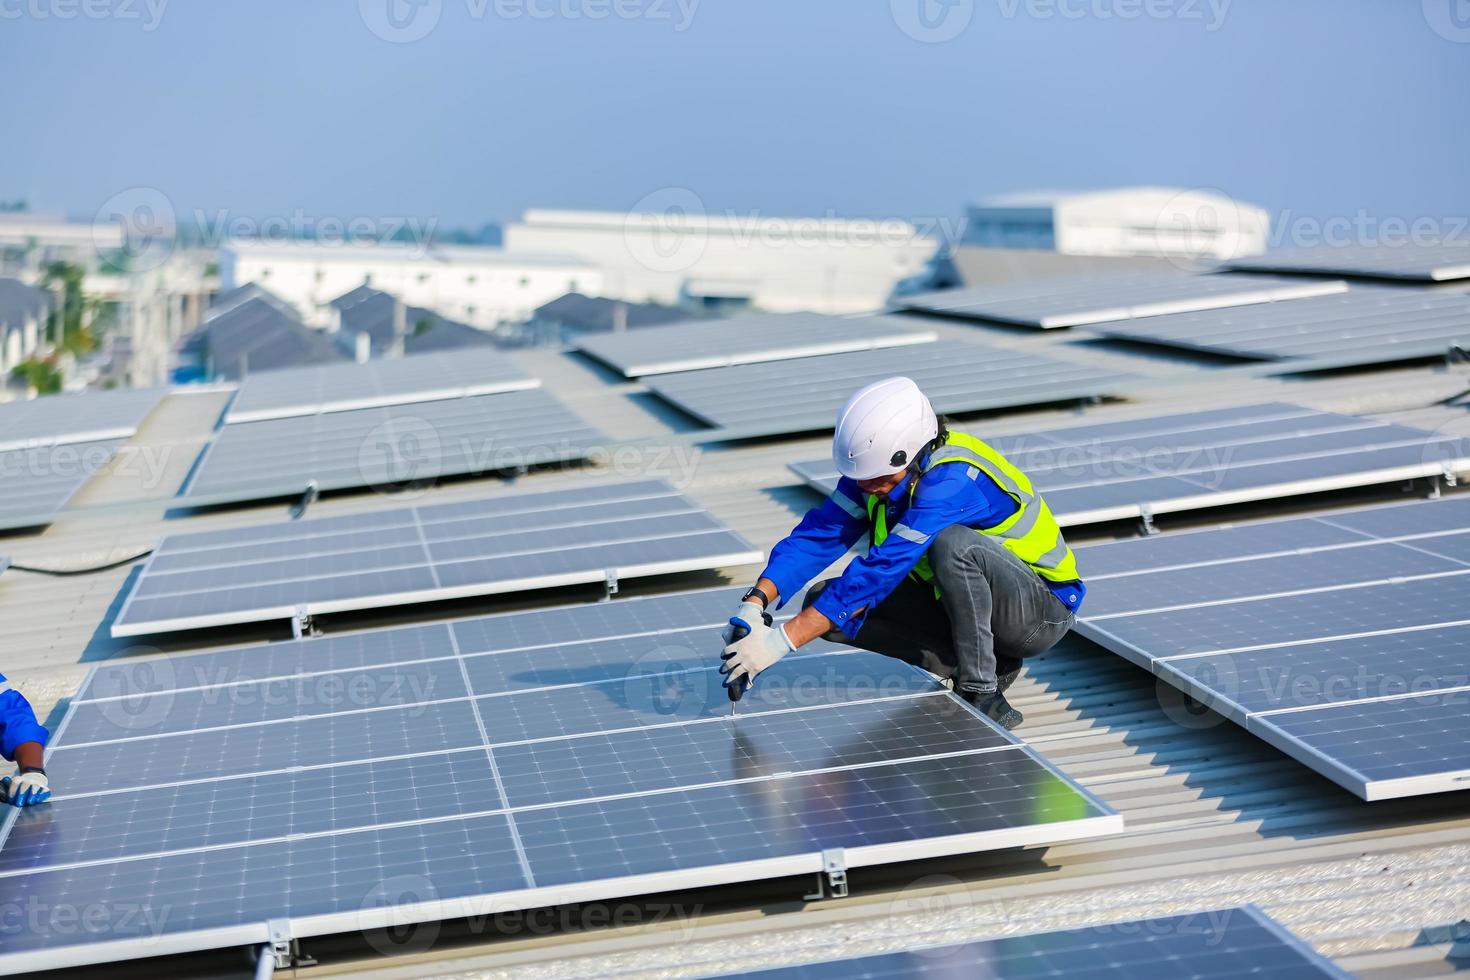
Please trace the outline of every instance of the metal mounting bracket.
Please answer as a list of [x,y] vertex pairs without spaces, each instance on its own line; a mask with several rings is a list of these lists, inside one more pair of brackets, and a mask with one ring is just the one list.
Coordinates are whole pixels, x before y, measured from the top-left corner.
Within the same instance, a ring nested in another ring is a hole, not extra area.
[[1457,475],[1454,469],[1446,462],[1442,468],[1442,472],[1445,485],[1449,487],[1453,487],[1457,486]]
[[619,592],[619,583],[617,573],[615,569],[605,569],[604,593],[599,601],[609,601]]
[[272,919],[267,922],[270,949],[276,969],[289,969],[293,963],[293,950],[294,944],[291,934],[289,920],[283,919]]
[[1146,536],[1150,536],[1158,532],[1153,522],[1153,513],[1150,507],[1145,504],[1139,504],[1142,533]]
[[293,638],[298,639],[315,635],[312,617],[305,604],[296,606],[292,619],[292,628]]
[[817,887],[813,892],[803,897],[808,901],[815,901],[830,898],[845,898],[849,893],[845,860],[845,853],[842,848],[826,849],[821,854],[823,869],[817,876]]

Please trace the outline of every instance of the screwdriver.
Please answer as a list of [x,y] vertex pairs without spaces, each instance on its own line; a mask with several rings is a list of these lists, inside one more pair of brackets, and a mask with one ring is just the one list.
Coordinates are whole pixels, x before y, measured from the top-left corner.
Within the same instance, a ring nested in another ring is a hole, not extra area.
[[[727,683],[725,687],[730,704],[730,711],[732,719],[736,714],[736,707],[749,683],[748,678],[736,683]],[[742,622],[732,619],[730,624],[732,628],[731,643],[737,642],[750,634],[750,628]],[[773,618],[769,612],[762,612],[762,617],[766,626],[772,626]]]

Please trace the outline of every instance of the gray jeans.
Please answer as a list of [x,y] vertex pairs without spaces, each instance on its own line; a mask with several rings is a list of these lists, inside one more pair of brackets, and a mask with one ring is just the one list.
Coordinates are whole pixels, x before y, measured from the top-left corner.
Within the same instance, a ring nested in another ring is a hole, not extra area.
[[[942,595],[937,600],[930,585],[908,578],[870,611],[855,641],[834,628],[825,638],[904,660],[942,677],[954,677],[956,690],[978,693],[994,692],[998,675],[1019,668],[1022,659],[1042,653],[1061,639],[1073,625],[1075,617],[1030,567],[1006,550],[998,539],[955,524],[936,535],[927,554]],[[829,582],[814,583],[803,602],[809,606]]]

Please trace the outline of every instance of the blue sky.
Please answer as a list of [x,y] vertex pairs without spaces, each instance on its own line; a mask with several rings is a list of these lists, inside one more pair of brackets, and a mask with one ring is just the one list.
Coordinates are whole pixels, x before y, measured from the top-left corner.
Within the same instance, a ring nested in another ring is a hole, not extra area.
[[[662,0],[426,0],[396,9],[409,34],[433,24],[422,39],[393,43],[384,0],[0,0],[1,197],[85,216],[126,188],[158,187],[180,211],[226,209],[237,215],[421,216],[448,226],[511,219],[527,206],[625,209],[660,187],[690,187],[713,212],[945,217],[989,192],[1144,183],[1210,187],[1294,216],[1440,217],[1470,214],[1470,4],[1462,0]],[[914,14],[926,3],[929,28]]]

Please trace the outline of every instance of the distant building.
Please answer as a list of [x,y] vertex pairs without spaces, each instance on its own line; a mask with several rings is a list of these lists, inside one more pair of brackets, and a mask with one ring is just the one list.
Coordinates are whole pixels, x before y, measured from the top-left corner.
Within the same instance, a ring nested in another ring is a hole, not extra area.
[[600,296],[637,303],[655,303],[713,314],[726,314],[748,308],[774,312],[809,311],[829,313],[861,312],[879,308],[900,281],[920,273],[939,245],[908,223],[818,219],[532,210],[504,230],[508,249],[574,254],[603,271]]
[[250,284],[219,294],[201,326],[186,338],[180,350],[179,366],[175,373],[176,380],[238,380],[251,373],[350,360],[326,332],[306,325],[294,308],[260,286]]
[[524,321],[543,303],[571,291],[600,292],[602,276],[597,270],[582,260],[564,255],[518,253],[495,248],[467,246],[420,246],[408,244],[345,244],[294,242],[285,244],[234,243],[221,250],[221,279],[224,289],[254,282],[309,313],[361,285],[393,294],[410,305],[431,309],[446,317],[484,329]]
[[357,360],[492,345],[496,342],[489,332],[450,319],[423,307],[407,306],[391,294],[361,285],[328,304],[336,312],[335,336],[338,346]]
[[97,268],[103,259],[124,248],[125,242],[124,229],[119,224],[71,222],[59,215],[30,212],[0,212],[0,274],[33,276],[53,262],[66,262],[90,270]]
[[570,293],[538,308],[525,330],[537,342],[555,342],[576,334],[599,333],[689,321],[693,315],[687,310],[658,304],[634,303],[622,300],[585,296],[578,293]]
[[5,382],[16,365],[32,357],[44,343],[46,325],[54,303],[52,295],[44,290],[10,278],[0,278],[0,386]]
[[963,244],[993,248],[1047,250],[1070,255],[1117,256],[1157,256],[1200,261],[1221,260],[1264,253],[1269,236],[1269,214],[1263,209],[1213,192],[1153,187],[1140,187],[1088,192],[1036,192],[989,198],[969,208]]

